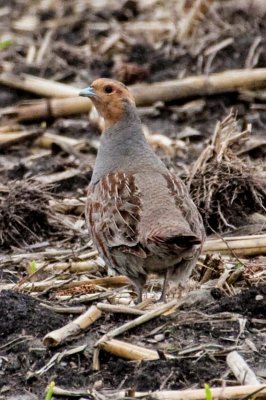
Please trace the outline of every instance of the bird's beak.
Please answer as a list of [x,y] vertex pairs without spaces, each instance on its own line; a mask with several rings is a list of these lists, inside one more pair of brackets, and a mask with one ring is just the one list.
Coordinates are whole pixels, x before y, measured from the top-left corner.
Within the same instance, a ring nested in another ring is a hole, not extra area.
[[79,96],[88,97],[95,97],[96,95],[95,91],[91,86],[89,87],[88,87],[80,91]]

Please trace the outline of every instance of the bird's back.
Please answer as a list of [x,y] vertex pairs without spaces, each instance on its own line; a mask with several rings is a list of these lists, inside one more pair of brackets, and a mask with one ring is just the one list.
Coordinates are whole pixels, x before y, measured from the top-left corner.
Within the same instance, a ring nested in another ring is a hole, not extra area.
[[[148,249],[152,260],[147,262],[147,270],[160,272],[173,265],[179,263],[182,258],[193,257],[197,255],[205,238],[205,233],[201,217],[188,192],[183,182],[176,176],[167,171],[164,173],[159,172],[147,173],[143,172],[136,175],[136,182],[140,189],[141,209],[141,216],[139,226],[139,243]],[[161,264],[154,267],[157,255],[158,260]]]

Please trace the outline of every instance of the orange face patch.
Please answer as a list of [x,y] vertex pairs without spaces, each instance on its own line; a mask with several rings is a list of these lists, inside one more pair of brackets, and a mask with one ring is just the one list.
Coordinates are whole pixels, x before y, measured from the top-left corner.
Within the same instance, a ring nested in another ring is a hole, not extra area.
[[105,120],[105,125],[106,129],[110,128],[113,125],[119,121],[123,116],[125,105],[127,102],[135,106],[135,102],[132,95],[125,85],[117,81],[109,79],[98,79],[93,82],[91,86],[95,92],[95,96],[91,98],[97,110]]

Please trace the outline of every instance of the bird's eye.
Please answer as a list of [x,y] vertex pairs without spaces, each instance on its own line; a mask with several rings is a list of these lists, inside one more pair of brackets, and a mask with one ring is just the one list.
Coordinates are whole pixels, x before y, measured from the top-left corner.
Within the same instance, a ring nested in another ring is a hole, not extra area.
[[105,93],[109,93],[107,94],[112,93],[113,89],[112,86],[108,85],[104,88]]

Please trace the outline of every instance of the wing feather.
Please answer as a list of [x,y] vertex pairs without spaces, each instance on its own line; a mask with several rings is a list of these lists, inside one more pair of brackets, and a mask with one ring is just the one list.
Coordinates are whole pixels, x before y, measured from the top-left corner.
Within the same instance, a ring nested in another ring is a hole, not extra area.
[[86,218],[91,236],[100,254],[115,268],[119,261],[115,260],[112,254],[113,250],[119,248],[121,252],[131,253],[138,257],[145,258],[145,251],[139,247],[138,231],[141,212],[141,197],[133,175],[127,175],[121,172],[111,173],[103,177],[97,184],[89,186],[86,210]]

